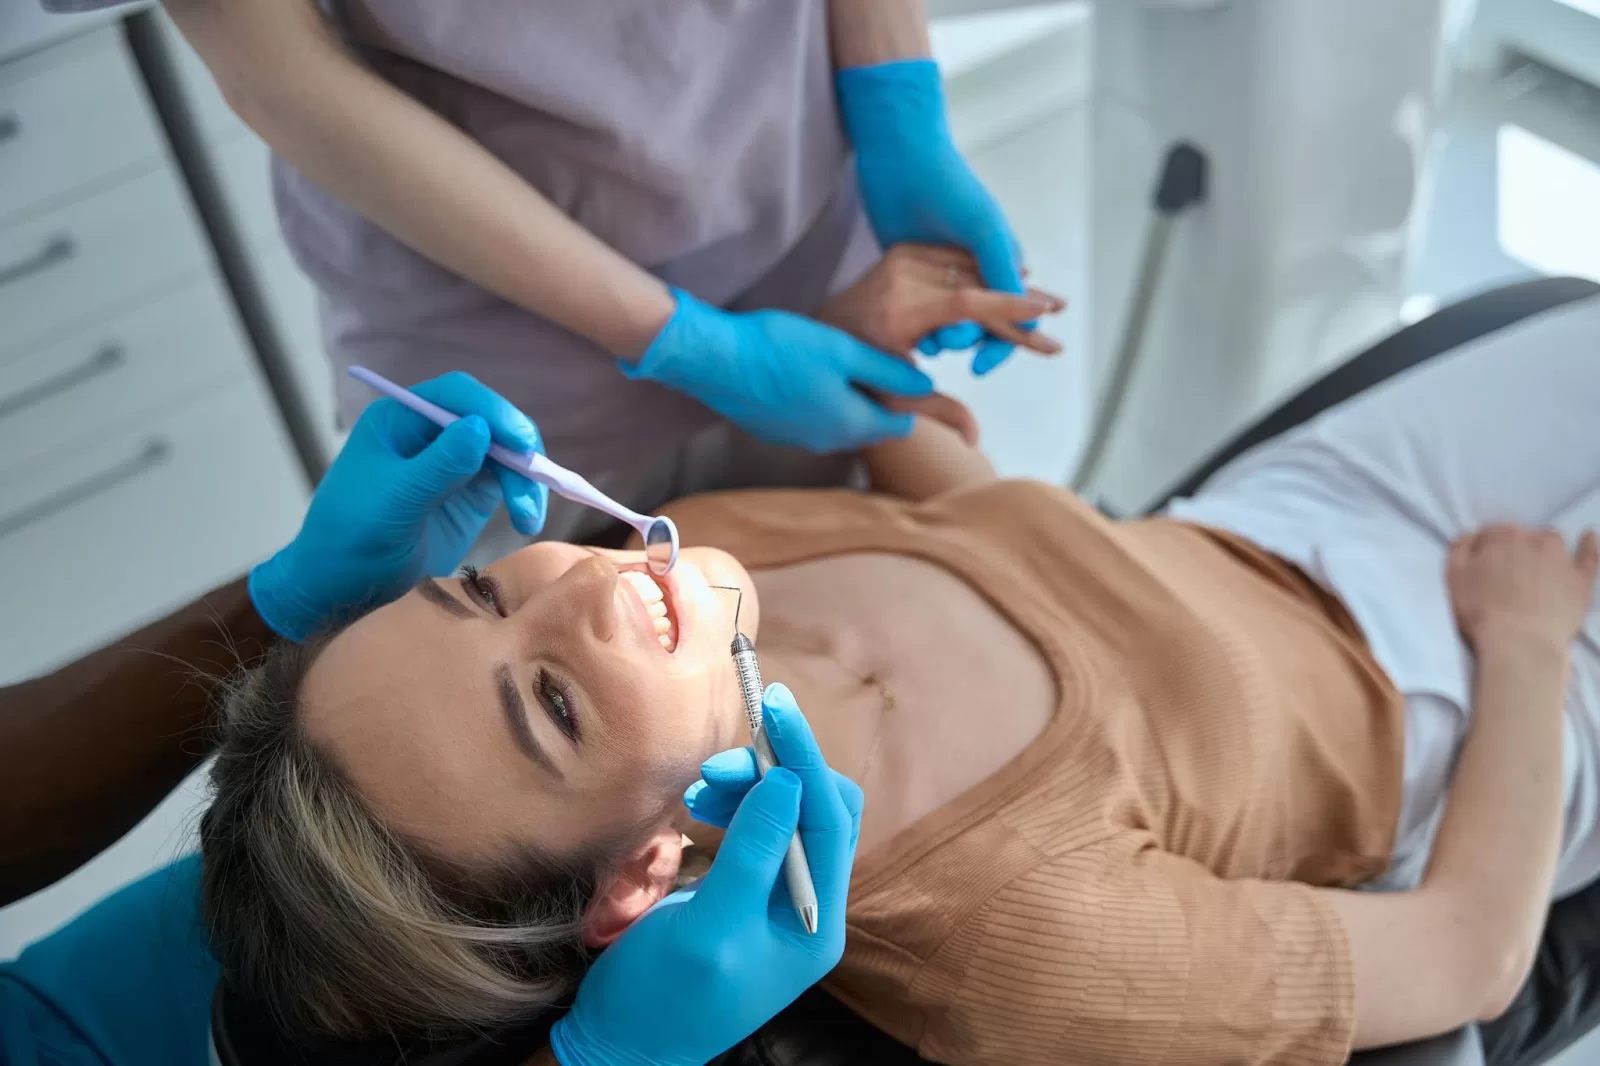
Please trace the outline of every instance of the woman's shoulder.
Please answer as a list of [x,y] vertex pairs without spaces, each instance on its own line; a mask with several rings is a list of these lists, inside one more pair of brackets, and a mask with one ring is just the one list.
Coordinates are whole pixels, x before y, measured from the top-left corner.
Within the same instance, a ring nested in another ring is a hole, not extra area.
[[748,489],[694,495],[669,504],[661,512],[675,522],[685,546],[705,545],[724,549],[750,564],[767,560],[775,564],[791,554],[798,557],[828,553],[827,547],[843,537],[857,536],[895,523],[912,505],[890,497],[848,489],[804,489]]
[[1094,527],[1113,537],[1116,524],[1066,488],[1028,479],[1004,479],[951,491],[919,503],[884,494],[847,489],[750,489],[703,494],[681,499],[662,509],[677,524],[684,546],[706,545],[729,551],[747,565],[776,566],[829,555],[863,551],[917,551],[916,543],[955,533],[962,543],[990,543],[1001,552],[1008,543],[1040,540],[1057,548],[1082,543],[1082,538],[1071,535]]
[[662,512],[683,527],[708,523],[744,524],[764,516],[837,516],[882,499],[873,494],[850,488],[779,487],[735,489],[701,493],[677,499],[666,505]]

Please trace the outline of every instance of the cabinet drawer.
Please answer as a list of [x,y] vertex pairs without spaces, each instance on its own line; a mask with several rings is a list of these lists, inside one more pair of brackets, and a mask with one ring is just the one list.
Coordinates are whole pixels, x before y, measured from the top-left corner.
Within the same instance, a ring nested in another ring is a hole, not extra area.
[[117,29],[106,29],[0,66],[0,220],[51,201],[68,202],[86,189],[142,165],[151,167],[165,160],[165,140],[141,79]]
[[75,326],[89,316],[118,312],[133,297],[169,286],[210,266],[210,255],[187,193],[173,173],[164,168],[84,200],[0,230],[0,356],[28,345],[58,328]]
[[37,456],[49,454],[77,438],[98,437],[138,423],[195,395],[231,381],[254,377],[247,344],[227,295],[217,282],[207,279],[168,292],[126,314],[52,340],[0,362],[0,469],[14,467]]
[[0,472],[0,589],[0,684],[42,672],[113,640],[236,577],[291,539],[303,515],[309,492],[283,426],[265,391],[252,383],[238,383],[207,394],[134,429],[108,435],[89,446],[54,453],[25,468]]

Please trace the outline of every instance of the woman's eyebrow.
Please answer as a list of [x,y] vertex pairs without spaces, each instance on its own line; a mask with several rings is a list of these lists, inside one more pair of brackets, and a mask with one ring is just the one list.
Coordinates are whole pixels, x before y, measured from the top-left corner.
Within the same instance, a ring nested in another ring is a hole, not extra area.
[[427,600],[455,617],[471,620],[478,616],[458,599],[450,595],[435,578],[427,577],[417,585],[417,591]]
[[[493,667],[492,674],[500,705],[516,746],[529,758],[559,780],[565,781],[562,772],[535,738],[528,717],[526,705],[510,667],[505,662],[498,662]],[[468,620],[477,620],[480,616],[444,589],[436,579],[428,577],[417,585],[417,591],[428,601],[455,617]]]
[[493,669],[493,677],[501,706],[516,745],[527,756],[559,780],[564,780],[564,776],[554,762],[536,740],[529,722],[526,706],[515,678],[509,666],[503,662],[497,662]]

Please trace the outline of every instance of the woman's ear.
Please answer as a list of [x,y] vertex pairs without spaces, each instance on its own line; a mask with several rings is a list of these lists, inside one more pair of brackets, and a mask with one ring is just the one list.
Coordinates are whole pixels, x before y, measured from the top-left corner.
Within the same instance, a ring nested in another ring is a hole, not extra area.
[[622,866],[612,881],[604,886],[585,912],[583,934],[585,944],[592,948],[604,948],[614,941],[655,904],[673,891],[682,860],[684,838],[675,827],[667,826],[656,831]]

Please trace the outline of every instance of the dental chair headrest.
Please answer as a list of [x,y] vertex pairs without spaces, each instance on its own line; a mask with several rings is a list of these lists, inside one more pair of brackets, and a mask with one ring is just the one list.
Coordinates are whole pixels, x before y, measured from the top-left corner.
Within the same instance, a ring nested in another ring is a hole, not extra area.
[[289,1041],[272,1022],[269,1010],[234,989],[220,981],[211,1006],[212,1043],[219,1066],[421,1066],[519,1066],[547,1044],[549,1028],[562,1012],[558,1010],[541,1019],[536,1019],[465,1041],[438,1043],[421,1040],[394,1040],[365,1045],[329,1041],[310,1044]]

